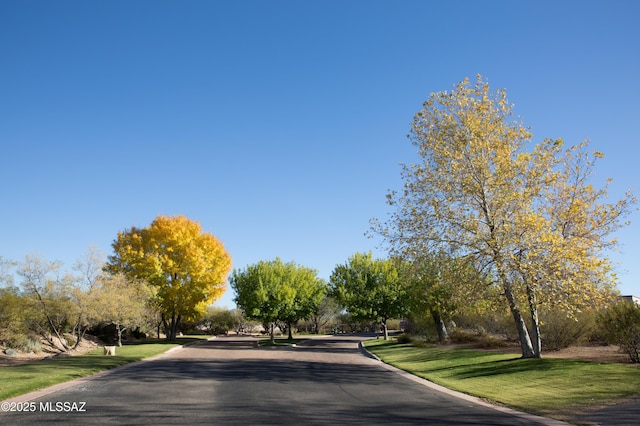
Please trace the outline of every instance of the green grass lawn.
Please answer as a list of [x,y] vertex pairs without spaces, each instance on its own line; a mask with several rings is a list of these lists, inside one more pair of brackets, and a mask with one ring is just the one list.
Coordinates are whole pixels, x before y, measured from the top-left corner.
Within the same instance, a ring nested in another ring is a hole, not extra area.
[[0,401],[56,384],[87,376],[106,370],[160,354],[174,347],[206,338],[208,336],[179,338],[172,342],[157,340],[150,343],[146,342],[124,346],[116,348],[116,356],[104,356],[102,348],[96,349],[84,355],[68,357],[63,357],[33,362],[21,365],[0,367]]
[[535,359],[521,359],[518,355],[466,349],[449,349],[436,346],[428,347],[416,347],[410,344],[401,344],[380,340],[372,340],[365,343],[366,347],[386,363],[451,389],[490,400],[526,412],[565,419],[587,407],[605,404],[640,392],[640,370],[638,366],[551,358]]

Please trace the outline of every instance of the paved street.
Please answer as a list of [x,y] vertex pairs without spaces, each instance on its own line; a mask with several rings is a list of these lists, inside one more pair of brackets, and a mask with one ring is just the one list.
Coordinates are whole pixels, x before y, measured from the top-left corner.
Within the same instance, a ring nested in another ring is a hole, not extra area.
[[156,359],[134,364],[31,401],[34,412],[0,414],[0,424],[310,424],[387,424],[488,425],[535,425],[536,419],[521,417],[435,390],[390,370],[378,361],[363,356],[357,349],[359,338],[351,336],[313,340],[294,348],[254,348],[252,338],[221,338],[175,351]]

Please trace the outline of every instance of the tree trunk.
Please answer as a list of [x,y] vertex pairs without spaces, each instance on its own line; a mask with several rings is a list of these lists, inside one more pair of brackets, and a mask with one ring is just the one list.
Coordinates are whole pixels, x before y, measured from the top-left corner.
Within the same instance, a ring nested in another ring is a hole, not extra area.
[[384,340],[388,340],[389,337],[388,332],[387,323],[387,319],[385,318],[383,318],[381,322],[381,324],[383,328],[383,333],[384,337],[383,338]]
[[87,330],[85,327],[82,327],[78,326],[76,335],[77,337],[76,341],[73,348],[74,349],[78,348],[82,341]]
[[449,339],[448,333],[445,324],[439,311],[437,310],[431,310],[431,314],[434,321],[440,343],[446,343]]
[[505,295],[508,301],[511,312],[515,322],[519,337],[521,348],[523,358],[534,358],[538,357],[534,351],[526,323],[518,306],[514,295],[510,285],[506,284],[503,286]]
[[531,286],[527,286],[527,290],[529,306],[531,315],[532,323],[532,335],[533,341],[532,341],[534,353],[536,358],[541,358],[541,345],[540,326],[538,313],[537,308],[537,298],[534,290]]
[[181,319],[181,315],[176,315],[175,313],[171,315],[171,320],[169,323],[163,313],[162,317],[166,335],[166,340],[175,340],[177,336],[177,331]]
[[65,340],[62,338],[58,329],[53,322],[48,312],[47,311],[47,307],[39,291],[36,290],[35,293],[39,300],[45,317],[52,333],[54,333],[63,348],[63,353],[70,349],[69,348]]
[[275,326],[274,322],[271,322],[270,325],[270,341],[272,345],[275,345],[275,339],[274,332],[275,334],[274,328],[275,330]]
[[519,307],[514,293],[510,283],[502,268],[502,260],[499,252],[496,250],[493,257],[497,270],[499,279],[510,308],[518,333],[521,347],[522,357],[525,358],[534,358],[536,357],[527,327]]
[[170,325],[167,320],[164,313],[163,313],[161,317],[162,324],[165,332],[165,338],[168,340],[170,340]]
[[178,330],[181,320],[181,315],[174,315],[174,317],[172,317],[171,332],[171,336],[172,334],[171,340],[175,340],[177,337]]
[[122,335],[126,328],[122,328],[119,323],[114,323],[116,330],[116,346],[121,347],[122,345]]
[[293,340],[292,333],[292,325],[291,323],[287,323],[288,333],[288,340],[291,341]]
[[62,350],[58,349],[54,341],[52,336],[43,328],[38,324],[36,326],[41,337],[42,337],[48,342],[51,347],[60,351],[60,352],[64,352],[64,350]]

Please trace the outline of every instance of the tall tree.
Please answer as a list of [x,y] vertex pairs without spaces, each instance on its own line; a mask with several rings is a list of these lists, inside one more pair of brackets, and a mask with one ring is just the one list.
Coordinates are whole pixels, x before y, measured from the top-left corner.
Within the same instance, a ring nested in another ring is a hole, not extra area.
[[335,320],[340,313],[342,308],[336,299],[329,294],[327,294],[318,305],[316,310],[310,317],[310,322],[312,326],[312,333],[319,334],[322,329],[332,321]]
[[357,253],[350,257],[346,264],[336,266],[330,278],[331,292],[355,319],[377,321],[383,326],[384,340],[388,339],[387,320],[394,318],[398,318],[406,313],[407,304],[406,297],[406,288],[401,281],[401,276],[398,263],[390,260],[373,259],[373,254]]
[[587,151],[587,142],[565,149],[563,141],[546,139],[531,148],[531,135],[521,122],[512,120],[512,108],[503,89],[492,93],[487,82],[479,75],[475,86],[465,79],[452,91],[432,94],[414,118],[410,139],[417,149],[421,162],[403,166],[404,191],[393,192],[388,195],[388,202],[396,208],[387,223],[374,222],[373,228],[385,237],[395,255],[409,258],[440,249],[462,256],[474,257],[480,264],[487,264],[508,305],[518,330],[523,357],[540,357],[538,306],[542,303],[560,303],[569,308],[579,309],[581,303],[603,301],[615,286],[614,276],[604,252],[617,243],[610,235],[620,227],[634,200],[630,193],[615,204],[604,203],[608,186],[596,190],[589,181],[597,159],[602,157],[601,153]]
[[135,227],[120,233],[112,245],[114,253],[108,260],[107,271],[114,273],[120,272],[133,279],[144,280],[156,289],[157,304],[160,308],[167,338],[175,339],[178,327],[182,319],[194,319],[202,315],[207,306],[219,298],[226,289],[226,277],[231,268],[231,258],[220,241],[210,233],[203,231],[199,223],[191,220],[184,216],[158,216],[149,227],[140,229]]
[[154,289],[148,286],[145,281],[133,282],[123,274],[103,274],[98,279],[98,284],[93,293],[95,299],[99,301],[98,310],[99,315],[102,322],[111,324],[115,327],[116,335],[115,342],[117,346],[122,346],[122,336],[124,331],[130,328],[141,325],[145,319],[147,303],[153,297]]
[[247,318],[258,320],[269,325],[271,341],[274,342],[274,329],[277,320],[287,324],[290,339],[292,338],[291,329],[293,324],[299,320],[309,318],[317,309],[318,305],[326,293],[326,284],[318,278],[315,270],[291,262],[285,263],[279,257],[272,261],[261,261],[256,264],[247,266],[245,270],[234,270],[230,280],[230,284],[236,293],[235,303],[244,311]]
[[34,255],[26,255],[24,261],[19,264],[17,274],[23,278],[21,284],[25,298],[26,317],[30,328],[46,340],[52,347],[64,352],[70,349],[67,341],[64,336],[64,332],[69,328],[75,318],[75,307],[70,297],[70,290],[73,284],[71,276],[60,276],[61,262],[51,262]]
[[412,315],[418,318],[430,315],[433,320],[438,334],[439,342],[445,342],[449,339],[445,321],[458,311],[461,305],[470,303],[468,295],[482,291],[480,275],[470,263],[468,258],[455,258],[443,252],[437,253],[430,253],[425,257],[413,260],[409,267],[405,269],[405,280],[408,286],[409,298],[409,308]]
[[73,267],[78,275],[74,281],[74,285],[70,289],[70,297],[75,306],[75,320],[74,329],[76,336],[76,341],[74,348],[80,345],[87,330],[101,321],[99,310],[99,305],[103,302],[96,294],[100,279],[103,273],[105,258],[103,254],[95,247],[90,247],[81,258],[77,260]]

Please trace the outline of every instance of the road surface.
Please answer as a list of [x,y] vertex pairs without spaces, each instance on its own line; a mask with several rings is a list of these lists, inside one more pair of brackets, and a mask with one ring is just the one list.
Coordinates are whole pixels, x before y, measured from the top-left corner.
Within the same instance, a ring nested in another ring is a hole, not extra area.
[[496,425],[558,424],[552,421],[505,412],[472,400],[466,400],[410,380],[358,351],[360,337],[345,336],[310,340],[293,348],[255,348],[253,338],[219,338],[180,349],[155,359],[133,364],[35,399],[15,403],[30,411],[0,413],[0,424],[24,425],[41,424],[139,424],[280,425],[345,424]]

